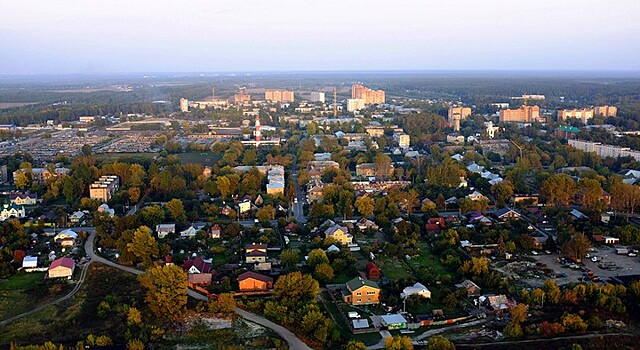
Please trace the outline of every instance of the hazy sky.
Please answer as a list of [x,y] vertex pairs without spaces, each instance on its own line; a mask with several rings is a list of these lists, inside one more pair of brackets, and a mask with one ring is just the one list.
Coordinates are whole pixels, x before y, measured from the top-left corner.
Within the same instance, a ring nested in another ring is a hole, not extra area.
[[520,69],[627,70],[640,70],[640,0],[386,0],[137,0],[1,0],[0,5],[0,74],[56,74],[79,73],[309,70]]

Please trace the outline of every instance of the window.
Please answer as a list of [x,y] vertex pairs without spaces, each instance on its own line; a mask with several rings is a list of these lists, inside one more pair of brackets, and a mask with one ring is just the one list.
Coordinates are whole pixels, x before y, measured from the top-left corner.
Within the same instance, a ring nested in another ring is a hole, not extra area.
[[361,299],[357,299],[357,302],[361,302]]
[[367,292],[367,295],[376,295],[376,292],[374,291],[369,291],[371,292]]
[[363,294],[361,292],[357,292],[356,294],[357,296],[361,296]]

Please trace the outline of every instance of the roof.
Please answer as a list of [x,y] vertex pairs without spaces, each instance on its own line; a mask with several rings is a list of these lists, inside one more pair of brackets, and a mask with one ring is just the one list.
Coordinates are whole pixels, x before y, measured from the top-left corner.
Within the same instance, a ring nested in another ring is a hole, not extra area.
[[247,257],[254,256],[267,256],[267,253],[262,251],[257,250],[253,250],[245,254]]
[[369,324],[367,319],[354,319],[353,321],[352,319],[353,328],[356,329],[369,328]]
[[247,250],[252,249],[267,249],[268,247],[268,245],[266,244],[249,244],[245,246],[246,251]]
[[360,277],[356,277],[346,283],[347,288],[352,292],[365,286],[372,287],[370,288],[380,289],[380,288],[376,282],[370,280],[364,279]]
[[55,236],[54,240],[57,240],[62,239],[66,237],[70,237],[74,239],[77,239],[79,235],[72,230],[65,230],[60,232]]
[[502,208],[495,211],[494,214],[498,217],[500,217],[510,212],[514,212],[516,215],[520,216],[520,214],[516,211],[510,208],[504,207],[506,208]]
[[572,133],[579,133],[580,131],[580,129],[576,127],[572,126],[563,125],[555,129],[558,131]]
[[175,232],[175,224],[160,224],[156,225],[156,231],[165,231]]
[[206,261],[200,257],[196,257],[193,259],[186,260],[183,266],[184,270],[189,270],[192,266],[196,268],[201,273],[207,273],[211,271],[211,263]]
[[476,284],[470,280],[466,280],[458,284],[456,284],[456,287],[461,288],[469,289],[470,288],[476,288],[480,289],[480,287]]
[[387,314],[389,315],[384,315],[380,316],[384,324],[388,325],[395,324],[407,323],[407,321],[402,315],[398,314]]
[[74,268],[75,264],[75,260],[68,258],[64,257],[55,260],[50,264],[49,270],[51,270],[58,267]]
[[369,262],[365,267],[367,274],[369,274],[371,270],[375,269],[379,271],[381,271],[380,270],[374,262]]
[[267,276],[253,272],[249,271],[244,273],[243,273],[238,276],[238,281],[241,281],[249,278],[265,282],[273,282],[273,279]]
[[338,230],[342,230],[345,234],[348,233],[348,229],[346,227],[336,224],[330,227],[325,230],[325,235],[330,236],[334,235]]

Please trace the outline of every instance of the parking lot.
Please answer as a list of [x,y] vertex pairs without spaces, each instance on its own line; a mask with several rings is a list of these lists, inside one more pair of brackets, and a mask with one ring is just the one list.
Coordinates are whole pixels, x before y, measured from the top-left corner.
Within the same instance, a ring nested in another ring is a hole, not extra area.
[[[579,269],[570,268],[571,263],[564,265],[557,262],[559,254],[548,254],[532,255],[530,256],[538,262],[544,264],[558,274],[567,275],[565,276],[554,278],[559,285],[578,282],[580,278],[584,277],[584,268],[593,271],[593,277],[599,277],[603,282],[608,280],[611,277],[640,274],[640,258],[626,255],[618,255],[616,252],[616,247],[603,246],[595,248],[596,252],[590,252],[589,257],[596,256],[598,261],[594,262],[589,258],[583,258]],[[528,279],[524,280],[533,287],[540,287],[548,277],[542,275],[541,278]]]

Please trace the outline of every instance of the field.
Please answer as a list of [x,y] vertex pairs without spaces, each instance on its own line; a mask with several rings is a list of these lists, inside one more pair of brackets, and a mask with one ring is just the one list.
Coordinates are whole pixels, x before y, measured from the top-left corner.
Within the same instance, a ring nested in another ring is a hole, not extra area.
[[157,153],[101,153],[96,155],[97,159],[108,161],[112,161],[122,159],[138,159],[151,160],[159,154]]
[[380,258],[375,261],[376,265],[380,268],[384,275],[386,277],[394,281],[402,279],[410,278],[412,275],[409,268],[403,260],[397,259],[384,258]]
[[44,280],[45,272],[37,272],[33,273],[20,273],[12,276],[7,280],[0,282],[0,321],[30,310],[39,305],[68,293],[72,287],[63,282],[61,283],[52,282]]
[[215,154],[207,152],[191,152],[189,153],[183,153],[177,154],[183,164],[190,163],[198,163],[204,166],[210,166],[214,163],[220,160],[223,154]]

